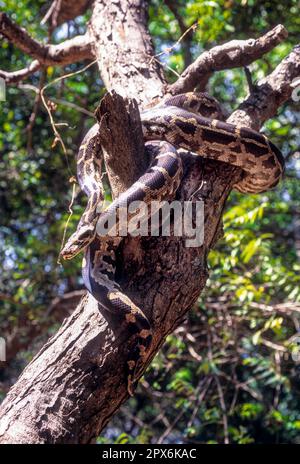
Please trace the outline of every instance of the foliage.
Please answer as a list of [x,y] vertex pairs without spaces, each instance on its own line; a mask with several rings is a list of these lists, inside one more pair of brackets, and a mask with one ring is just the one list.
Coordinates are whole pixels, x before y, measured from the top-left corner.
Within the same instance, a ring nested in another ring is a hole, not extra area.
[[[136,443],[163,442],[237,443],[300,442],[300,404],[297,356],[300,291],[300,258],[295,229],[300,212],[299,159],[299,107],[292,101],[280,109],[278,116],[266,124],[264,130],[283,150],[288,159],[286,180],[275,191],[259,196],[243,196],[237,193],[231,193],[224,217],[224,237],[209,255],[210,276],[207,288],[183,325],[168,340],[149,368],[136,396],[115,417],[98,442]],[[81,109],[92,111],[105,91],[95,66],[46,89],[47,98],[51,100],[55,121],[68,124],[59,128],[68,149],[65,156],[59,145],[53,146],[53,132],[43,105],[34,113],[35,88],[65,73],[78,70],[84,66],[75,64],[63,70],[48,67],[44,76],[31,78],[18,87],[7,87],[7,102],[1,102],[0,126],[0,189],[1,205],[0,234],[2,269],[0,285],[0,308],[1,334],[8,339],[17,331],[24,346],[1,372],[2,396],[22,367],[34,354],[37,348],[57,326],[60,316],[46,313],[54,298],[82,287],[80,272],[80,258],[62,266],[57,261],[72,194],[72,184],[68,181],[75,173],[74,154],[82,137],[94,120]],[[189,39],[188,45],[194,59],[202,51],[227,40],[257,36],[281,21],[290,32],[289,39],[251,66],[254,81],[269,73],[295,44],[299,27],[299,17],[296,0],[290,0],[284,3],[248,0],[190,1],[177,0],[177,11],[187,28],[196,22],[197,28]],[[158,56],[172,82],[182,70],[187,58],[181,41],[169,51],[182,34],[177,19],[162,0],[151,0],[149,26],[154,39]],[[217,97],[230,112],[247,93],[245,77],[241,68],[215,74],[209,82],[210,93]],[[37,39],[47,41],[46,31],[37,21],[45,2],[22,0],[15,11],[13,1],[0,2],[0,8],[5,10]],[[27,57],[3,40],[0,44],[1,66],[5,70],[21,69],[27,62]],[[67,37],[84,31],[87,17],[83,16],[57,29],[50,41],[59,42]],[[68,234],[74,229],[84,206],[84,198],[77,188]],[[32,340],[27,330],[29,324],[41,327],[41,333]],[[32,114],[36,119],[30,128]]]

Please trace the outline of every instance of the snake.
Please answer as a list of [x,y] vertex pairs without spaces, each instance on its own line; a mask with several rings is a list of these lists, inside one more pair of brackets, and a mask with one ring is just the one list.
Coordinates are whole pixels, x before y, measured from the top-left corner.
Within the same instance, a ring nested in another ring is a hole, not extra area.
[[146,358],[152,343],[152,329],[149,321],[141,307],[125,294],[115,277],[118,248],[124,237],[111,235],[102,236],[97,233],[99,224],[104,225],[112,214],[134,201],[142,201],[148,204],[153,201],[169,200],[175,197],[183,176],[183,153],[224,163],[241,168],[243,174],[241,178],[233,187],[241,193],[250,194],[262,193],[276,186],[282,177],[284,170],[284,159],[280,151],[264,134],[249,128],[224,122],[220,117],[221,111],[219,103],[211,96],[205,93],[190,92],[166,98],[154,106],[141,111],[141,120],[145,146],[152,154],[152,160],[146,172],[103,211],[103,201],[101,131],[98,124],[94,124],[84,137],[77,156],[77,176],[81,188],[88,198],[87,204],[76,230],[68,240],[61,252],[63,259],[71,259],[83,250],[82,274],[85,287],[103,308],[123,321],[134,342],[129,352],[126,366],[127,376],[127,390],[130,395],[134,393],[139,376],[139,367]]

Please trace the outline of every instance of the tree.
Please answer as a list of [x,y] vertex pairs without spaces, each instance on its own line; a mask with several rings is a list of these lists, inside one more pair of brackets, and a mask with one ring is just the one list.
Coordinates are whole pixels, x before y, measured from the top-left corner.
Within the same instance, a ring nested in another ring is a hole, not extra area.
[[[198,89],[203,91],[214,72],[249,65],[287,38],[285,27],[279,25],[255,40],[250,39],[225,43],[200,54],[173,83],[169,83],[152,45],[147,25],[147,8],[143,0],[115,2],[95,1],[87,32],[56,45],[45,45],[34,39],[4,14],[0,14],[0,31],[8,41],[33,58],[32,63],[21,70],[0,73],[8,85],[19,83],[41,69],[40,88],[44,87],[45,71],[84,60],[97,61],[103,86],[110,93],[102,103],[102,114],[107,115],[103,131],[115,136],[106,138],[105,153],[106,165],[114,196],[129,187],[145,169],[146,163],[139,124],[138,109],[169,94],[174,95]],[[127,398],[125,371],[125,364],[132,340],[127,340],[122,327],[117,327],[116,321],[106,320],[91,297],[84,296],[75,310],[58,331],[43,347],[27,367],[2,404],[0,441],[5,442],[29,443],[88,443],[96,437],[114,413]],[[201,196],[205,204],[205,243],[199,250],[186,249],[181,239],[126,239],[122,245],[118,266],[118,274],[123,287],[144,309],[154,328],[154,340],[145,369],[167,336],[178,327],[204,287],[207,279],[207,255],[222,233],[221,218],[226,200],[232,187],[242,174],[237,168],[209,161],[204,164],[193,163],[181,189],[181,198],[185,199],[199,187],[201,180],[206,182]],[[275,115],[279,106],[288,100],[293,90],[291,83],[300,73],[299,45],[293,49],[267,76],[261,79],[227,120],[257,129],[266,121]],[[46,16],[52,33],[57,26],[70,17],[70,11],[77,15],[85,12],[90,2],[76,2],[76,10],[71,0],[54,3]],[[60,136],[55,125],[56,134],[55,143],[59,142]],[[178,5],[172,12],[179,13],[182,4]],[[190,56],[185,54],[185,64],[191,62]],[[43,92],[38,92],[36,102],[44,96]],[[50,100],[47,111],[53,112]],[[156,260],[160,256],[159,268]]]

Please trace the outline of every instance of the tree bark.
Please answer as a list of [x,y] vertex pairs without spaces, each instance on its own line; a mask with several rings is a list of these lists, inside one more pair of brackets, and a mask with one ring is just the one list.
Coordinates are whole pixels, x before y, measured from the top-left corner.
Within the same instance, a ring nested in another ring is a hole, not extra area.
[[[132,342],[120,321],[111,318],[92,297],[85,295],[70,317],[66,319],[56,335],[51,338],[26,368],[2,404],[0,415],[0,443],[91,443],[127,398],[125,366]],[[179,237],[140,238],[126,238],[120,248],[117,266],[117,278],[124,290],[135,303],[143,308],[153,327],[154,336],[149,356],[143,367],[144,371],[168,335],[179,325],[205,285],[208,276],[207,255],[222,233],[222,212],[228,195],[232,187],[241,177],[241,171],[227,164],[204,160],[189,161],[179,193],[180,200],[189,200],[195,193],[195,199],[204,200],[204,244],[198,248],[187,248],[183,239]],[[90,32],[102,79],[109,91],[114,90],[123,98],[135,99],[141,108],[162,97],[167,89],[165,80],[160,68],[152,58],[154,53],[147,27],[146,4],[143,0],[130,1],[120,0],[108,2],[96,1],[90,25]],[[128,166],[124,146],[125,131],[120,131],[123,136],[110,141],[114,154],[119,152],[124,161],[111,166],[112,173],[120,179],[121,184],[115,184],[116,193],[129,183],[129,178],[124,165]],[[282,102],[290,96],[288,91],[279,99],[275,90],[270,89],[267,98]],[[239,113],[239,122],[249,124],[247,108],[244,114]],[[113,120],[119,110],[110,106],[109,115]],[[130,113],[123,112],[123,123],[128,124]],[[255,124],[262,123],[267,114],[263,111],[263,117],[256,119]],[[268,116],[272,116],[278,105],[273,104]],[[255,105],[263,105],[263,98],[255,100]],[[132,144],[131,134],[129,130],[128,147]]]
[[113,91],[104,97],[96,111],[96,115],[101,129],[101,147],[112,192],[114,197],[128,189],[146,170],[149,164],[148,158],[144,152],[144,143],[139,110],[137,103],[135,99],[124,99]]

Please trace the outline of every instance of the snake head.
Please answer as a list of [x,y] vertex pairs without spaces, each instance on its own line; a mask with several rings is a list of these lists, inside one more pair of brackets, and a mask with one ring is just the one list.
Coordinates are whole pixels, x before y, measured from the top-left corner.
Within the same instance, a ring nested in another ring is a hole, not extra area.
[[69,239],[59,254],[65,259],[71,259],[73,258],[82,251],[92,242],[95,237],[96,233],[95,226],[91,224],[90,225],[86,224],[87,225],[80,226],[77,230]]

